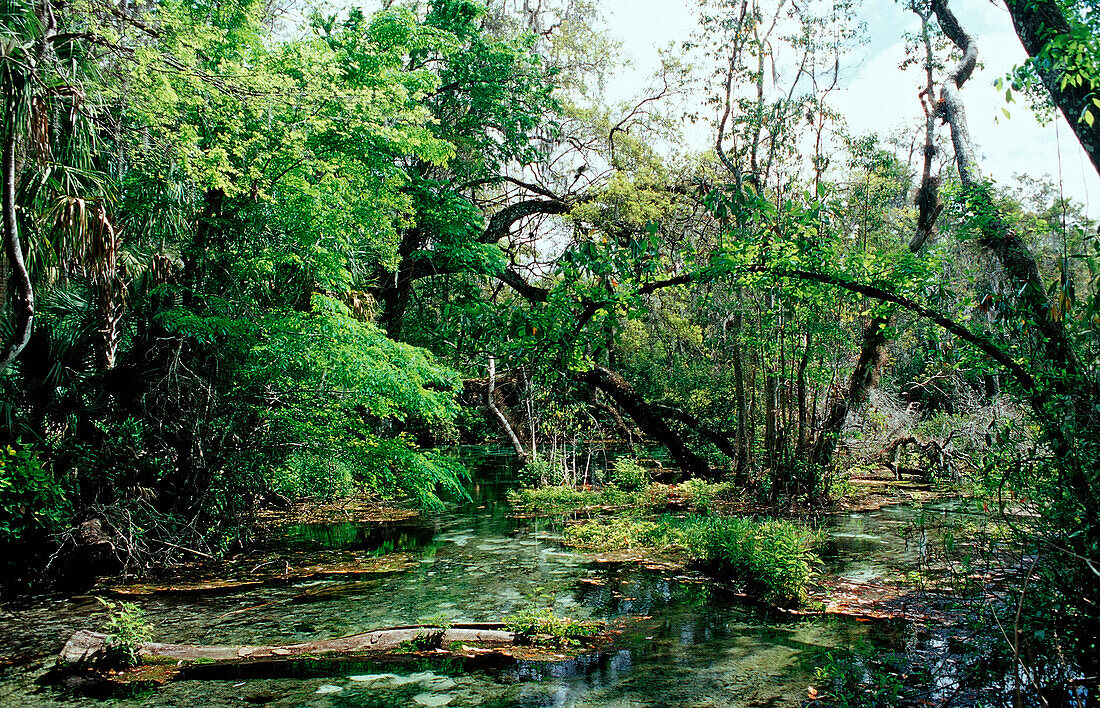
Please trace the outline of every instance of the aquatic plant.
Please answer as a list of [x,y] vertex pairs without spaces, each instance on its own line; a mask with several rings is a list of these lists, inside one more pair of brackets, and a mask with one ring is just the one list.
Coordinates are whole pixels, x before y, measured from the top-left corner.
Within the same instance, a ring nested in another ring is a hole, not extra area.
[[106,643],[107,647],[106,662],[112,666],[123,667],[136,666],[142,662],[139,652],[142,645],[150,641],[152,637],[152,625],[147,621],[144,611],[133,603],[111,601],[101,598],[97,598],[107,611],[108,617],[102,629],[107,635]]
[[613,486],[596,489],[567,486],[548,486],[537,488],[525,488],[509,491],[507,495],[509,502],[515,506],[534,513],[559,513],[585,507],[608,506],[648,506],[644,492],[629,492]]
[[533,641],[541,637],[559,643],[574,643],[599,635],[605,628],[604,622],[596,620],[577,620],[556,615],[551,607],[544,608],[528,608],[504,619],[505,629],[515,633],[528,641]]
[[620,458],[613,463],[610,476],[610,483],[619,489],[630,492],[637,491],[644,489],[650,483],[649,470],[632,458]]
[[717,577],[738,581],[750,592],[770,603],[783,606],[800,604],[808,601],[807,588],[814,569],[820,562],[813,549],[818,540],[817,534],[803,524],[784,520],[692,515],[681,518],[666,515],[655,521],[634,520],[622,517],[579,524],[565,530],[567,544],[587,549],[604,551],[631,548],[650,548],[678,553]]
[[814,569],[821,562],[813,549],[818,540],[817,534],[803,524],[781,519],[749,519],[733,517],[704,517],[690,516],[683,519],[667,519],[662,522],[670,525],[679,544],[683,546],[688,557],[720,576],[725,575],[745,583],[747,588],[769,602],[779,605],[797,605],[807,601],[807,587]]
[[676,487],[677,493],[682,496],[688,505],[698,511],[705,512],[713,509],[716,503],[731,497],[740,491],[736,486],[729,482],[711,482],[697,478],[693,478],[685,481]]
[[850,649],[826,652],[824,664],[815,669],[815,682],[819,685],[810,688],[811,696],[838,708],[890,708],[903,704],[906,694],[912,692],[913,685],[926,677],[914,676],[907,667],[904,657],[888,652],[884,653],[862,641]]
[[660,549],[671,544],[672,540],[664,527],[656,522],[617,516],[612,520],[601,522],[587,522],[568,527],[565,531],[565,538],[568,545],[579,548],[596,551],[625,550],[636,548],[647,548]]

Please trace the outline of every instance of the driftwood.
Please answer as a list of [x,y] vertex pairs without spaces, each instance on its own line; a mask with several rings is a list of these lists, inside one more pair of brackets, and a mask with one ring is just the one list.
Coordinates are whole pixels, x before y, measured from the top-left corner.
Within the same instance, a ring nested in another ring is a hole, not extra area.
[[[260,645],[238,646],[168,644],[152,642],[141,644],[137,654],[145,661],[151,663],[172,662],[178,664],[198,663],[205,664],[216,663],[237,664],[259,662],[279,662],[327,656],[362,657],[414,648],[424,648],[471,644],[479,648],[512,646],[517,643],[516,634],[502,629],[502,624],[460,624],[449,628],[416,626],[389,628],[331,639],[283,645]],[[59,655],[60,662],[71,665],[94,665],[109,655],[108,635],[82,629],[71,636]]]
[[[957,476],[955,470],[956,460],[966,457],[950,448],[952,440],[959,431],[953,431],[943,442],[932,439],[924,441],[912,435],[898,438],[883,449],[882,456],[885,466],[895,473],[895,479],[900,479],[903,472],[920,475],[944,478],[953,478]],[[924,469],[906,468],[898,464],[899,453],[910,446],[914,446],[925,459],[926,465]]]

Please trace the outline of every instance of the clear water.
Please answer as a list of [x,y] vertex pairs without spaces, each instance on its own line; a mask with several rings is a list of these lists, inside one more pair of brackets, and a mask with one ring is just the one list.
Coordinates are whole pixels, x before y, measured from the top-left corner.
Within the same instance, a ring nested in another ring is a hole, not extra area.
[[[493,621],[524,608],[552,606],[560,616],[606,619],[622,630],[613,647],[599,655],[464,674],[430,666],[330,668],[327,674],[295,677],[176,681],[139,697],[95,698],[68,687],[38,683],[67,637],[77,629],[98,629],[104,619],[100,604],[91,596],[42,598],[0,612],[0,655],[15,663],[0,670],[0,706],[237,706],[255,704],[283,706],[782,706],[802,703],[825,651],[864,639],[895,650],[912,641],[912,630],[904,623],[861,623],[838,618],[792,619],[747,605],[720,585],[701,576],[619,564],[596,564],[556,542],[554,521],[512,518],[500,494],[510,478],[507,459],[482,451],[470,502],[429,518],[427,526],[399,527],[386,534],[358,524],[291,527],[283,542],[296,550],[343,548],[367,558],[384,551],[410,554],[414,562],[408,570],[360,579],[333,579],[207,596],[142,597],[137,600],[152,621],[158,641],[219,644],[274,644],[316,639],[417,622]],[[904,565],[918,551],[900,533],[912,512],[902,508],[838,517],[832,523],[829,567],[851,578],[867,578]]]

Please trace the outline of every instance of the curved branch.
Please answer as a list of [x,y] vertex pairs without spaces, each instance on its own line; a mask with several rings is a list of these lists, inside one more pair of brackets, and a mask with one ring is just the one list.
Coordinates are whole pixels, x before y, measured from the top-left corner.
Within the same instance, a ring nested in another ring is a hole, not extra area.
[[570,212],[571,206],[564,201],[555,199],[521,201],[505,207],[492,216],[479,238],[479,242],[485,244],[498,242],[509,234],[513,225],[522,219],[539,214],[547,215],[554,214],[564,214]]
[[631,417],[647,435],[666,447],[673,458],[682,469],[690,474],[707,477],[714,473],[709,464],[687,447],[677,434],[668,425],[664,417],[655,411],[653,406],[647,403],[631,384],[619,374],[602,366],[596,365],[589,371],[573,373],[573,376],[603,391]]
[[756,272],[768,272],[775,276],[818,282],[842,288],[878,300],[895,304],[945,329],[980,350],[989,357],[1009,370],[1022,386],[1031,391],[1035,391],[1037,387],[1034,377],[1020,364],[986,338],[973,332],[938,312],[915,301],[884,289],[847,280],[835,276],[798,270],[778,271],[769,271],[760,265],[749,270]]
[[550,289],[532,285],[528,283],[518,274],[508,269],[504,269],[495,275],[498,279],[511,287],[520,295],[529,301],[538,302],[546,302],[548,298]]
[[941,85],[941,99],[938,111],[942,112],[941,116],[950,126],[961,181],[965,188],[980,181],[977,169],[976,157],[959,91],[972,74],[977,62],[978,51],[975,39],[961,26],[951,10],[946,0],[933,0],[931,7],[944,34],[956,45],[963,55],[959,62]]
[[654,409],[665,418],[676,420],[686,425],[713,443],[720,452],[732,460],[736,459],[738,455],[727,434],[716,430],[708,426],[694,416],[677,408],[660,404],[654,404]]

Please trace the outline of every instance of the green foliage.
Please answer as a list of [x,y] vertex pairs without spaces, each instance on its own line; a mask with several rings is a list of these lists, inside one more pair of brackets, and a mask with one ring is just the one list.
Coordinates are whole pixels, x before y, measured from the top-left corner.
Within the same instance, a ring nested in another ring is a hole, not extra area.
[[738,488],[730,482],[710,482],[698,479],[689,479],[678,485],[675,489],[696,512],[705,513],[738,494]]
[[842,708],[891,708],[904,704],[906,698],[913,695],[920,676],[915,675],[904,656],[879,650],[865,643],[859,643],[853,649],[829,651],[825,656],[825,663],[815,669],[816,697],[826,705]]
[[530,608],[503,618],[505,630],[524,636],[528,641],[545,641],[547,637],[551,642],[561,644],[576,644],[599,635],[605,630],[605,623],[595,620],[577,620],[556,615],[553,608]]
[[677,543],[685,549],[688,557],[711,569],[719,577],[727,575],[741,581],[768,601],[780,605],[796,605],[807,601],[807,586],[815,568],[820,562],[813,549],[818,540],[814,532],[797,522],[775,519],[756,520],[731,517],[689,517],[682,520],[665,520],[674,533]]
[[106,661],[110,666],[125,668],[139,665],[142,661],[139,651],[142,645],[152,640],[153,632],[152,625],[148,622],[142,609],[133,603],[109,601],[102,598],[97,598],[107,611],[108,617],[102,630],[107,636],[106,640],[108,657]]
[[57,532],[67,519],[69,510],[68,503],[61,487],[31,447],[8,445],[0,449],[0,548],[7,548],[9,554],[17,544],[30,544],[43,542],[49,534]]
[[552,484],[561,477],[562,460],[553,457],[540,455],[534,457],[526,462],[519,472],[518,479],[521,483],[534,487],[544,487]]
[[[271,319],[251,358],[257,367],[249,372],[252,386],[277,405],[268,405],[257,411],[266,421],[267,438],[275,449],[294,450],[278,475],[285,492],[308,493],[327,488],[330,495],[358,484],[386,495],[403,493],[428,506],[439,506],[438,494],[462,495],[461,468],[439,454],[421,450],[415,440],[442,441],[454,437],[456,375],[424,351],[390,340],[374,326],[337,313],[320,312],[310,315],[294,314]],[[308,485],[298,490],[292,488],[296,482]]]
[[603,503],[604,497],[601,490],[583,489],[567,486],[547,486],[538,488],[523,488],[516,490],[509,490],[508,499],[513,505],[521,506],[526,510],[549,513],[564,512],[587,506],[598,506]]
[[807,601],[807,587],[815,568],[820,562],[813,549],[818,542],[816,534],[801,524],[777,519],[754,520],[746,518],[690,515],[685,517],[664,516],[656,521],[616,518],[610,521],[592,521],[567,528],[565,534],[568,543],[592,550],[609,551],[630,548],[648,548],[677,552],[717,577],[736,581],[767,601],[779,605],[796,605]]
[[589,521],[567,527],[564,532],[565,542],[569,545],[593,551],[609,552],[644,549],[662,549],[672,542],[665,532],[667,529],[657,522],[627,517],[616,517],[610,521]]
[[635,460],[627,458],[619,458],[613,462],[610,477],[610,483],[618,488],[628,492],[635,492],[649,486],[649,471]]
[[[1044,85],[1041,74],[1045,74],[1061,90],[1071,87],[1083,87],[1089,98],[1078,108],[1079,114],[1068,118],[1077,120],[1091,128],[1100,116],[1100,99],[1095,92],[1100,82],[1100,51],[1097,47],[1095,39],[1100,29],[1100,23],[1095,16],[1095,8],[1086,0],[1062,0],[1056,4],[1052,3],[1062,15],[1058,20],[1064,20],[1070,31],[1061,31],[1054,26],[1034,28],[1035,35],[1043,41],[1040,51],[1003,78],[996,79],[993,84],[998,91],[1003,91],[1006,103],[1014,102],[1014,92],[1025,94],[1041,120],[1048,121],[1053,117],[1050,92]],[[1047,12],[1047,8],[1040,8],[1037,13]]]

